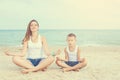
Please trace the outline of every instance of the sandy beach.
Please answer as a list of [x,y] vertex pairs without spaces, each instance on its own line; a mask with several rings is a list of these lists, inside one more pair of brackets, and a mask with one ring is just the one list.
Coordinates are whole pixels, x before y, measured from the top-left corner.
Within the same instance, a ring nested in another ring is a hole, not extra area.
[[[12,63],[11,57],[6,56],[3,52],[6,50],[14,51],[15,52],[19,52],[21,48],[19,47],[2,47],[4,46],[0,47],[0,64],[1,62],[0,69],[0,80],[49,80],[47,79],[52,80],[119,80],[120,78],[120,46],[85,46],[81,47],[81,56],[86,58],[87,60],[87,66],[79,71],[80,72],[69,71],[71,72],[65,72],[63,73],[61,69],[54,63],[46,70],[48,71],[42,72],[42,71],[26,74],[21,74],[20,69],[21,71],[21,68]],[[59,48],[61,48],[63,51],[64,46],[59,46],[55,47],[51,46],[50,47],[51,52],[55,51]],[[63,55],[63,52],[62,53]]]

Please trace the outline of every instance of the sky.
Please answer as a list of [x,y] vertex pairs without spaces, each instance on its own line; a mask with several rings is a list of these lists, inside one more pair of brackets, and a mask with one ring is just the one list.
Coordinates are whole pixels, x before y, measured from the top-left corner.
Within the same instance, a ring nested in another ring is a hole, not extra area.
[[0,0],[0,30],[5,29],[26,29],[27,26],[30,20],[34,19],[38,21],[41,29],[120,29],[120,0]]

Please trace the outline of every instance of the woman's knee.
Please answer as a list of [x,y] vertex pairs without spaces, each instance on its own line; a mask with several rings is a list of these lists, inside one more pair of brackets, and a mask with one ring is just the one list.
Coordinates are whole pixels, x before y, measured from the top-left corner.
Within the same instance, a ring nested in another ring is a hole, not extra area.
[[54,61],[54,57],[52,56],[50,56],[48,57],[50,61]]
[[13,56],[12,59],[13,62],[16,63],[20,60],[20,57],[18,56]]

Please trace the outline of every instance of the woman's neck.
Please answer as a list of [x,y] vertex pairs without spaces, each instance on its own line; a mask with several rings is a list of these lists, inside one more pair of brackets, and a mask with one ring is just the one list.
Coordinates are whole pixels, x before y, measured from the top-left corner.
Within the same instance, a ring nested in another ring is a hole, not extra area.
[[32,37],[34,37],[38,36],[38,32],[32,32]]
[[38,43],[38,32],[32,32],[32,34],[31,38],[32,42],[36,43],[37,41]]

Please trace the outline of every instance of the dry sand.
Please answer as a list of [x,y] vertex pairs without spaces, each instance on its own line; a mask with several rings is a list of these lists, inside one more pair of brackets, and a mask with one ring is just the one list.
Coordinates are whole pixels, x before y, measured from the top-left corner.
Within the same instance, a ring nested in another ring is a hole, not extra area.
[[[82,47],[81,48],[81,56],[86,58],[88,63],[86,67],[82,69],[78,72],[70,71],[72,72],[67,72],[63,73],[61,69],[54,63],[46,70],[48,71],[42,72],[40,71],[38,72],[26,74],[21,74],[20,69],[21,71],[21,68],[12,63],[11,57],[6,56],[3,52],[6,50],[8,50],[16,52],[20,51],[20,48],[18,47],[0,47],[0,64],[1,62],[0,69],[0,80],[119,80],[120,78],[120,46],[88,46],[84,47],[86,46]],[[65,47],[60,46],[58,47],[51,47],[51,50],[52,52],[57,50],[59,48],[63,49]]]

